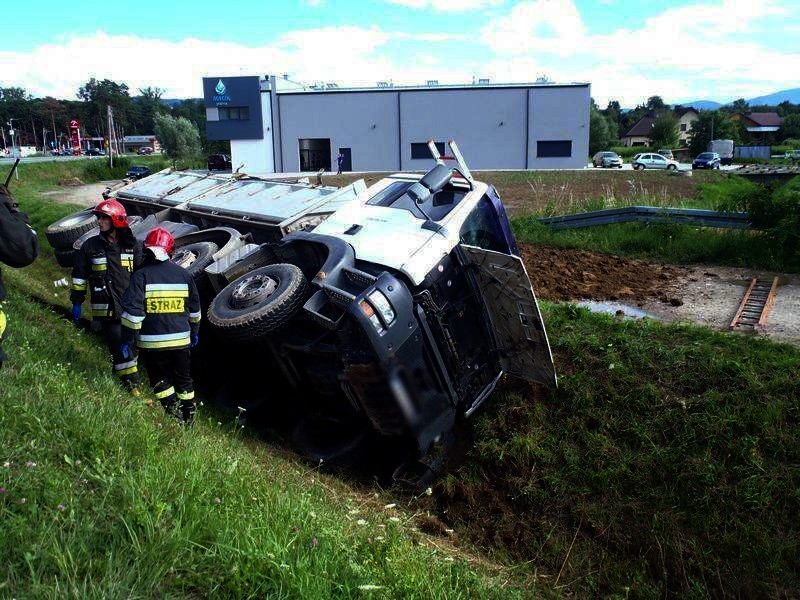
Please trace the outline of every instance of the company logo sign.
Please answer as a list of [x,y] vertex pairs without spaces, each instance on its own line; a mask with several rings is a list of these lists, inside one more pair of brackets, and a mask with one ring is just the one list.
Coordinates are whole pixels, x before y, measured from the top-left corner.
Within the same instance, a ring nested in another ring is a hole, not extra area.
[[212,101],[217,104],[229,102],[231,101],[231,97],[226,94],[227,88],[220,78],[214,89],[216,93],[212,98]]

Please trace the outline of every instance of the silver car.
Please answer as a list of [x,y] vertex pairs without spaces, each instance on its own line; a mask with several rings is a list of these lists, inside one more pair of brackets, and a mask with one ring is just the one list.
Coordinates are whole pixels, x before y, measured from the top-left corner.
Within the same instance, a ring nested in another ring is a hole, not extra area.
[[592,159],[593,166],[602,168],[611,167],[622,168],[623,161],[617,153],[610,151],[602,151],[595,154]]
[[635,170],[644,169],[664,169],[672,171],[679,169],[677,161],[669,159],[659,154],[651,153],[643,153],[634,157],[632,165]]

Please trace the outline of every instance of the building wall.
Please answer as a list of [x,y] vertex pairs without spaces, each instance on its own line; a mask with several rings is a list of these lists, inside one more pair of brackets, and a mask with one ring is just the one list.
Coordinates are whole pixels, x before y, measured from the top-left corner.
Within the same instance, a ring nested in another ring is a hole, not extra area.
[[[698,118],[697,114],[691,112],[687,112],[679,118],[679,140],[682,145],[687,145],[691,133],[692,125]],[[681,126],[685,124],[685,131],[681,131]]]
[[351,147],[353,171],[366,171],[396,170],[399,164],[398,139],[397,92],[358,92],[354,93],[342,93],[278,94],[281,148],[283,160],[282,170],[286,172],[297,172],[300,168],[298,140],[308,138],[331,138],[331,165],[335,168],[339,147]]
[[[589,114],[590,92],[589,85],[580,87],[537,87],[529,89],[528,117],[529,121],[528,156],[528,169],[538,169],[582,168],[587,166],[589,149]],[[546,158],[538,156],[537,150],[539,141],[559,141],[572,140],[572,152],[570,157]]]
[[431,139],[442,142],[452,139],[456,141],[470,169],[494,168],[525,169],[526,89],[467,89],[457,90],[409,91],[400,93],[400,110],[402,127],[400,144],[402,161],[399,170],[425,170],[431,167],[430,159],[411,159],[411,143],[426,142]]
[[256,139],[231,139],[231,162],[234,172],[241,167],[241,172],[252,174],[274,173],[276,169],[274,162],[272,127],[271,94],[268,90],[260,92],[260,112],[262,119],[261,128],[262,126],[261,137]]

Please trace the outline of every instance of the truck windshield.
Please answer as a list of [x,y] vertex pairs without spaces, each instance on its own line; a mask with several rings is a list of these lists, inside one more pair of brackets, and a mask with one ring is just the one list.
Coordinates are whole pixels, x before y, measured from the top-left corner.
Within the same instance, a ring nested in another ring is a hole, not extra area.
[[485,195],[475,207],[465,221],[460,232],[460,241],[465,244],[478,247],[483,249],[506,253],[510,252],[498,219],[492,204]]

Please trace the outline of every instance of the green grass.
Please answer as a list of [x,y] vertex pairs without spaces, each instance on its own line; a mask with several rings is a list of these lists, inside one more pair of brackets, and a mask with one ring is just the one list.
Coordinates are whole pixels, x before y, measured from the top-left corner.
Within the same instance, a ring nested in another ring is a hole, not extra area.
[[304,597],[322,598],[360,596],[363,586],[379,586],[381,597],[443,597],[492,596],[491,581],[464,562],[427,547],[411,530],[407,513],[383,508],[382,502],[314,471],[297,460],[212,418],[206,410],[195,428],[187,432],[162,415],[161,407],[151,408],[124,393],[111,376],[96,337],[75,331],[70,324],[20,293],[12,292],[8,304],[13,333],[9,346],[13,359],[3,370],[3,400],[0,405],[0,520],[4,529],[0,541],[0,595],[22,597],[151,597],[155,596]]
[[[398,499],[398,492],[345,481],[313,470],[284,449],[217,420],[206,405],[196,428],[187,433],[125,392],[112,380],[99,338],[76,330],[47,307],[67,303],[50,282],[63,275],[43,241],[43,257],[27,270],[4,270],[12,291],[9,303],[12,335],[7,347],[14,359],[0,373],[0,466],[0,485],[6,489],[0,496],[0,596],[31,597],[89,596],[468,597],[559,595],[628,597],[793,596],[800,587],[798,516],[800,512],[800,352],[795,348],[695,327],[622,322],[567,305],[543,306],[561,388],[551,395],[506,382],[472,421],[477,438],[465,464],[428,497]],[[44,165],[36,179],[31,165],[16,192],[38,230],[72,208],[44,201],[39,195],[65,174]],[[414,514],[428,510],[455,530],[458,546],[414,532]]]
[[536,397],[518,386],[493,399],[476,422],[476,443],[465,469],[449,478],[437,506],[459,533],[481,540],[498,560],[531,560],[553,580],[561,573],[556,589],[584,596],[597,594],[640,597],[689,596],[793,597],[800,588],[800,422],[800,349],[759,339],[723,334],[703,328],[617,320],[568,305],[547,306],[545,313],[561,382],[558,392]]
[[796,256],[780,250],[761,232],[746,230],[730,230],[694,227],[675,223],[651,224],[634,223],[568,230],[553,230],[539,222],[537,218],[523,217],[512,219],[512,225],[518,241],[523,242],[578,249],[656,260],[664,263],[679,264],[704,263],[792,273],[800,272],[800,264]]

